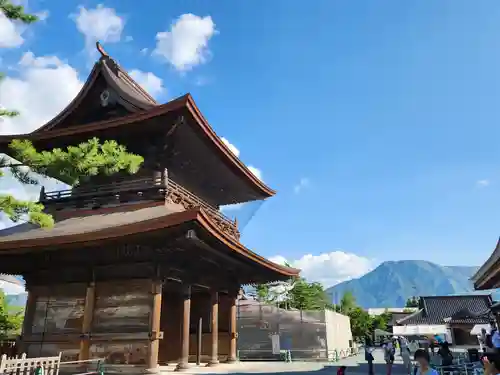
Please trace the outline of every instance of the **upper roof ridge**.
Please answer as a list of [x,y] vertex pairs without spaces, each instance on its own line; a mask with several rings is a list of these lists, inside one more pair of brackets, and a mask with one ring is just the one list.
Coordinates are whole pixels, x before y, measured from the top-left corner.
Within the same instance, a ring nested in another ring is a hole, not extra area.
[[101,54],[101,57],[109,57],[109,55],[108,55],[99,41],[96,41],[96,47],[97,51]]

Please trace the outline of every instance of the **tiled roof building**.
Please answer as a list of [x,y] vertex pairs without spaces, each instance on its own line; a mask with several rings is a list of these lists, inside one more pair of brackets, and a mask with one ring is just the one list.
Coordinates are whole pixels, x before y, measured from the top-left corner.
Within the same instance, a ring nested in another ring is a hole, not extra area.
[[492,302],[490,295],[463,295],[461,296],[437,296],[421,297],[420,302],[420,309],[416,312],[402,319],[398,320],[398,324],[402,325],[435,324],[441,324],[453,322],[465,324],[487,324],[490,319],[490,309]]
[[487,324],[494,318],[491,312],[492,300],[490,295],[456,295],[454,296],[438,296],[420,297],[420,303],[419,310],[412,314],[397,321],[398,326],[436,326],[446,326],[456,344],[470,344],[477,339],[469,334],[474,325],[483,324]]

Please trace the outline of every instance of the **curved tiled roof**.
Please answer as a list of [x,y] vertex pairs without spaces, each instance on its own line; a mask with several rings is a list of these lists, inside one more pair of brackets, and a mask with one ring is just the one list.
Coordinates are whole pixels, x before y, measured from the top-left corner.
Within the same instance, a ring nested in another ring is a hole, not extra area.
[[87,96],[99,76],[103,76],[108,86],[114,90],[118,96],[119,102],[132,113],[145,110],[152,108],[158,104],[154,99],[121,68],[119,64],[104,51],[101,45],[97,42],[97,50],[101,53],[101,57],[94,65],[88,77],[77,96],[56,116],[48,122],[33,132],[34,133],[47,132],[54,129],[66,119],[82,102]]
[[215,132],[201,113],[194,100],[190,94],[186,94],[165,104],[156,106],[149,110],[143,111],[118,118],[86,124],[69,128],[57,129],[42,132],[38,131],[22,135],[8,135],[0,136],[0,143],[7,145],[14,139],[28,139],[33,141],[42,140],[48,140],[60,137],[81,134],[91,134],[96,131],[104,129],[114,128],[124,126],[142,126],[142,121],[166,114],[173,111],[185,108],[189,111],[195,120],[196,124],[211,143],[215,152],[219,154],[224,160],[232,166],[234,171],[244,178],[257,188],[264,197],[269,197],[274,195],[275,191],[269,187],[253,173],[250,170],[228,147]]
[[0,251],[14,252],[18,250],[35,249],[43,249],[110,239],[140,233],[145,233],[178,225],[188,222],[195,222],[199,225],[213,238],[236,254],[256,263],[285,277],[291,277],[298,276],[300,270],[277,264],[255,253],[244,246],[238,241],[232,238],[220,230],[205,213],[202,209],[195,209],[183,211],[173,206],[161,204],[143,208],[135,209],[131,206],[130,211],[109,212],[91,215],[70,217],[58,221],[52,229],[33,228],[29,223],[18,226],[18,231],[3,236],[0,230]]
[[492,304],[491,295],[464,295],[460,296],[437,296],[421,297],[421,302],[424,308],[404,318],[397,321],[397,324],[402,325],[441,324],[448,323],[479,324],[488,323],[490,318],[484,313],[489,310]]

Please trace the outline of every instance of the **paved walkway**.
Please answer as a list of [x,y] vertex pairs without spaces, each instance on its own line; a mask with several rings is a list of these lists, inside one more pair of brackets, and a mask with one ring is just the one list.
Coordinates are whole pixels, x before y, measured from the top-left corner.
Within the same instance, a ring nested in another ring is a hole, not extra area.
[[[305,362],[295,361],[291,363],[277,362],[242,362],[235,364],[222,364],[214,368],[200,367],[195,366],[184,373],[191,374],[235,374],[240,375],[253,373],[267,375],[278,373],[285,375],[336,375],[337,368],[343,365],[347,366],[347,370],[346,375],[355,375],[368,374],[368,367],[364,358],[364,351],[358,355],[343,359],[337,362]],[[383,354],[381,350],[377,350],[373,353],[375,358],[374,365],[375,375],[386,375],[386,370],[385,363],[383,359]],[[401,357],[396,356],[396,361],[393,368],[393,375],[402,375],[406,373],[403,370]],[[166,374],[170,373],[169,369],[163,368],[161,373]]]

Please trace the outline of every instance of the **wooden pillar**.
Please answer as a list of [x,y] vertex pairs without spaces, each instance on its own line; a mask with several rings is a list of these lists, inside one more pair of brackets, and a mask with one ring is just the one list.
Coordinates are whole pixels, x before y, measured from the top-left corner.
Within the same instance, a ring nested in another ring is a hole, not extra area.
[[188,360],[189,362],[189,352],[190,330],[190,318],[191,296],[191,285],[185,285],[183,292],[183,312],[182,325],[181,348],[181,356],[177,365],[176,370],[179,371],[187,370],[189,367]]
[[159,372],[158,361],[159,341],[162,337],[162,333],[160,331],[160,325],[162,301],[162,284],[161,280],[152,280],[152,310],[150,324],[151,333],[150,334],[150,340],[148,350],[148,359],[147,364],[149,373],[155,373]]
[[86,360],[90,358],[90,335],[93,317],[94,313],[95,299],[95,283],[91,282],[87,287],[86,292],[84,312],[83,318],[82,329],[82,333],[81,337],[80,344],[79,360]]
[[26,301],[24,317],[22,328],[20,347],[18,349],[18,354],[26,353],[28,348],[27,349],[26,339],[32,334],[32,330],[33,322],[36,310],[36,304],[38,297],[37,293],[35,288],[29,288],[28,291],[27,301]]
[[237,304],[236,306],[237,299],[234,294],[230,294],[229,297],[231,302],[230,309],[230,340],[229,353],[227,361],[229,363],[233,363],[237,362]]
[[218,322],[219,316],[218,318],[219,295],[217,291],[212,290],[211,293],[211,357],[208,366],[214,366],[219,363],[218,356]]

